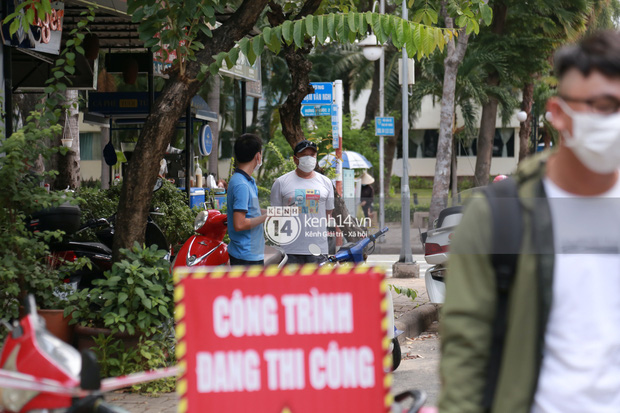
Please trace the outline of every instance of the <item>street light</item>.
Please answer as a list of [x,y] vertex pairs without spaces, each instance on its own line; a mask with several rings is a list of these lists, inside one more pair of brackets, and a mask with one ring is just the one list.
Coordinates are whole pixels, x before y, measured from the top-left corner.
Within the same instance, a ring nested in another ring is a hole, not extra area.
[[382,57],[383,53],[383,47],[377,43],[377,37],[373,34],[371,34],[363,40],[358,43],[358,46],[362,47],[365,58],[370,61],[375,61]]
[[[385,57],[382,45],[378,45],[376,36],[372,34],[358,44],[363,48],[363,53],[366,59],[373,61],[380,59],[379,68],[380,66],[379,87],[379,116],[384,117],[384,79]],[[384,166],[384,136],[380,136],[379,153],[379,179],[380,183],[379,192],[379,200],[380,204],[379,211],[379,224],[380,228],[385,228],[385,213]],[[385,14],[385,2],[382,0],[380,2],[380,14]],[[379,240],[380,243],[385,242],[385,238],[381,237]],[[376,1],[373,6],[373,12],[376,5]]]

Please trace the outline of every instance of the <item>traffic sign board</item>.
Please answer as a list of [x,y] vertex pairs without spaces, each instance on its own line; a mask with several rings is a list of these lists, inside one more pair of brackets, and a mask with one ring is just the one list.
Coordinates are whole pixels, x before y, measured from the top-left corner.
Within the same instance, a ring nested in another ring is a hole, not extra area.
[[324,116],[329,116],[331,112],[331,108],[330,105],[302,105],[301,109],[301,113],[303,117]]
[[302,105],[315,105],[332,104],[333,86],[331,82],[312,82],[310,83],[314,88],[315,92],[306,96],[302,101]]
[[375,132],[376,136],[395,136],[395,130],[394,117],[375,117]]

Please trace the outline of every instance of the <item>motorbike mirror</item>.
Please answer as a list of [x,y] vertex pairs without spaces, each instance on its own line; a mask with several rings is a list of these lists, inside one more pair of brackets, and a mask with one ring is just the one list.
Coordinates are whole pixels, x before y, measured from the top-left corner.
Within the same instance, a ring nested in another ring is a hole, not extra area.
[[80,375],[81,382],[80,385],[82,389],[87,390],[99,390],[101,386],[100,372],[100,368],[95,355],[91,350],[85,350],[81,352],[82,358],[82,369]]
[[163,185],[163,180],[162,178],[158,178],[153,189],[153,192],[155,192],[159,190]]
[[316,244],[310,244],[308,248],[310,253],[314,256],[320,256],[321,254],[321,248]]
[[24,306],[26,314],[30,314],[32,315],[36,314],[37,309],[36,304],[36,302],[33,294],[28,294],[24,299]]

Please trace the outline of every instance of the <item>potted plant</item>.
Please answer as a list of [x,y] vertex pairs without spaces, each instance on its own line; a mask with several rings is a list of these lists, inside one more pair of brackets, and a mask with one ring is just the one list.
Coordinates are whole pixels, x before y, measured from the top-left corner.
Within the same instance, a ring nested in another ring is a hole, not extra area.
[[[33,112],[25,126],[7,139],[0,142],[0,153],[6,154],[0,158],[0,217],[0,306],[0,319],[16,319],[19,315],[19,307],[24,297],[29,293],[34,294],[38,307],[49,309],[63,309],[63,296],[66,292],[66,286],[62,283],[61,268],[50,261],[49,243],[62,237],[63,231],[59,229],[35,232],[28,229],[29,218],[37,211],[58,206],[72,200],[72,193],[47,191],[42,184],[54,176],[55,172],[40,172],[36,166],[39,159],[46,159],[58,151],[66,151],[66,148],[47,147],[44,142],[62,130],[59,125],[45,126],[46,122],[40,121],[40,113]],[[6,333],[1,331],[0,338]]]
[[104,273],[104,279],[93,280],[93,287],[78,291],[69,297],[69,302],[65,309],[65,316],[72,316],[72,323],[76,323],[75,333],[78,339],[78,348],[88,348],[94,345],[93,337],[100,335],[112,335],[131,343],[138,343],[140,336],[150,338],[162,333],[170,325],[174,307],[172,278],[169,268],[170,262],[164,259],[166,251],[158,250],[156,246],[145,248],[136,243],[130,249],[121,249],[122,259],[114,264],[110,270]]

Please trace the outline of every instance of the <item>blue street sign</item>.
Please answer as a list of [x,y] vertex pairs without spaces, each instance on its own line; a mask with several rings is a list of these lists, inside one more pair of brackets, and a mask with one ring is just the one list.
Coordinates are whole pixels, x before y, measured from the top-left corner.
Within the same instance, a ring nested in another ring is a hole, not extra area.
[[311,84],[314,88],[315,92],[312,94],[306,96],[302,101],[302,105],[315,105],[332,104],[332,96],[333,86],[331,82],[311,82]]
[[340,141],[338,120],[338,105],[336,104],[332,104],[331,106],[330,104],[331,110],[331,116],[332,132],[333,140],[332,144],[334,149],[338,149]]
[[331,108],[330,105],[319,105],[321,106],[313,105],[302,105],[301,109],[301,113],[303,117],[325,116],[329,116],[331,112]]
[[395,130],[394,117],[375,117],[375,136],[395,136]]

